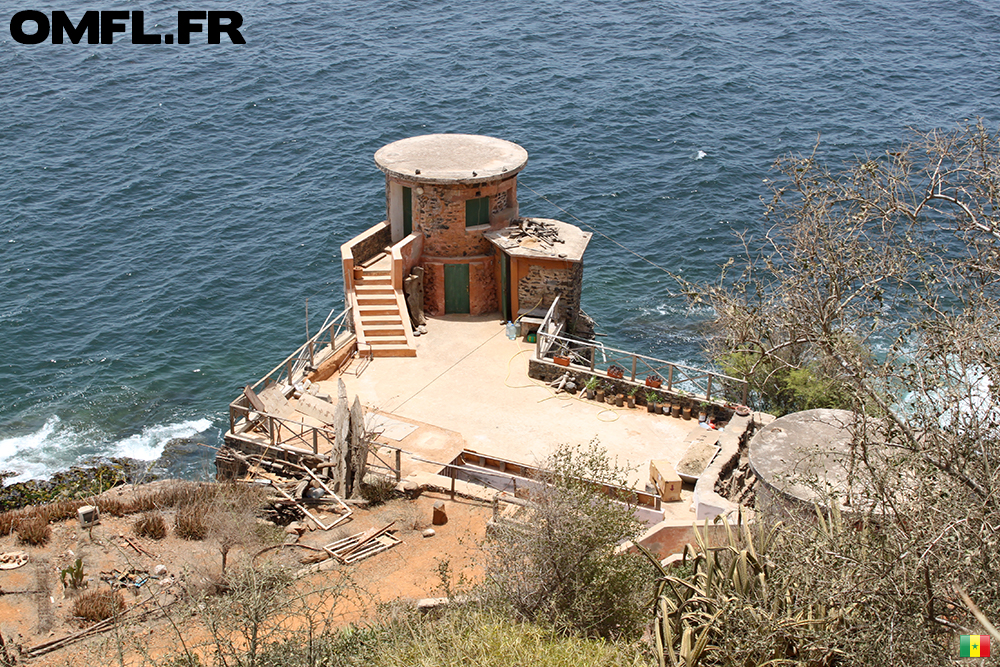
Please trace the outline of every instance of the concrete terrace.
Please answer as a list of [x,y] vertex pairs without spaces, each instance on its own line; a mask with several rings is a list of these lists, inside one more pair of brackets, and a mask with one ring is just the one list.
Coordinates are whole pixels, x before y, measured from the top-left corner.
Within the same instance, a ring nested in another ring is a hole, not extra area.
[[[561,394],[528,376],[527,367],[535,345],[506,338],[504,324],[494,314],[486,316],[445,316],[428,319],[427,334],[416,338],[417,356],[408,358],[353,359],[340,374],[320,383],[320,391],[336,397],[336,378],[343,378],[351,401],[356,394],[367,410],[386,426],[380,440],[419,457],[403,457],[402,475],[437,473],[441,467],[418,459],[449,463],[464,449],[527,464],[537,464],[560,444],[582,445],[595,438],[621,463],[633,468],[630,481],[640,490],[648,480],[650,460],[664,459],[676,465],[695,434],[704,433],[695,421],[650,414],[643,408],[619,408]],[[663,510],[679,519],[690,516],[690,491],[685,491],[682,503],[664,503]]]

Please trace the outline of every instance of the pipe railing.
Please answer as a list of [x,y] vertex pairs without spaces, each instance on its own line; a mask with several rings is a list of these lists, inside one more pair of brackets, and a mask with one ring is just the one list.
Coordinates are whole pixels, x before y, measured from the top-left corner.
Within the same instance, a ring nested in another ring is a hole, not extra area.
[[[648,385],[651,389],[697,400],[719,404],[727,402],[721,394],[727,386],[736,388],[739,394],[738,403],[746,404],[748,393],[748,382],[723,374],[682,365],[640,354],[608,347],[602,344],[567,337],[544,330],[540,326],[536,341],[536,358],[540,360],[553,361],[556,356],[568,358],[569,368],[612,379],[624,380],[635,384],[647,384],[645,378],[649,378],[654,382],[659,381],[660,386]],[[607,372],[614,366],[623,373],[618,377]]]

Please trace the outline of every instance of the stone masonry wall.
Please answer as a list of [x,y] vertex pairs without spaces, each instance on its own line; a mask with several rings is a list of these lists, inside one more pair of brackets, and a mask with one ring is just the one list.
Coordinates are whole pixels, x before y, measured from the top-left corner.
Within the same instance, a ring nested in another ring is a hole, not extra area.
[[[491,254],[492,246],[483,236],[484,228],[467,230],[465,225],[466,201],[482,197],[490,197],[490,230],[505,227],[511,219],[517,216],[516,178],[512,178],[494,184],[470,186],[459,184],[440,185],[422,184],[403,184],[413,188],[414,194],[413,221],[414,231],[421,231],[425,237],[424,254],[428,256],[447,258],[466,257]],[[494,203],[506,201],[506,208],[494,211]]]
[[567,266],[560,267],[538,264],[529,265],[528,273],[518,281],[518,302],[521,309],[531,309],[535,307],[548,307],[557,296],[561,296],[559,315],[567,325],[570,332],[574,331],[581,301],[583,263],[574,263]]
[[369,236],[351,247],[352,254],[355,265],[359,265],[373,257],[383,250],[391,245],[391,231],[388,225],[386,225],[375,233]]

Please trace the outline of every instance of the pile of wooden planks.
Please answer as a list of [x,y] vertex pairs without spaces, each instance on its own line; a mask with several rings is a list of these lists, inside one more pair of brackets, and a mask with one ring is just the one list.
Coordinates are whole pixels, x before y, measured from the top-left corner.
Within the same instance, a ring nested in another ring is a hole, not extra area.
[[391,522],[382,528],[375,528],[346,537],[323,547],[330,555],[341,563],[347,565],[364,559],[391,548],[402,542],[390,533],[390,529],[395,522]]

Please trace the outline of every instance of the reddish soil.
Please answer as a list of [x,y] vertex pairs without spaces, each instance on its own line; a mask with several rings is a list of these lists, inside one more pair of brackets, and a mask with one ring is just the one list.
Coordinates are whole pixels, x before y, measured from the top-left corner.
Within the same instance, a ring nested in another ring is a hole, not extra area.
[[[130,610],[127,634],[120,629],[92,637],[30,661],[33,665],[102,664],[119,661],[111,652],[123,633],[134,643],[138,637],[142,648],[156,655],[180,650],[175,629],[160,613],[145,620],[135,618],[145,609],[156,610],[151,595],[163,606],[184,596],[182,590],[204,590],[220,576],[221,560],[217,545],[210,538],[203,541],[186,541],[173,535],[173,511],[163,512],[169,527],[168,536],[160,541],[135,536],[132,525],[136,517],[104,517],[92,531],[81,529],[75,520],[52,524],[52,540],[43,548],[19,544],[16,535],[0,536],[0,552],[26,551],[30,562],[15,570],[0,570],[0,635],[25,649],[81,631],[83,625],[71,615],[76,592],[60,585],[60,569],[71,566],[77,557],[82,557],[88,590],[105,589],[110,585],[100,578],[132,569],[150,573],[137,575],[142,585],[125,588],[124,597]],[[373,618],[378,603],[399,599],[416,599],[444,595],[439,565],[447,562],[452,584],[482,576],[475,563],[492,508],[482,502],[426,492],[415,500],[399,499],[370,509],[355,509],[352,518],[329,531],[311,530],[302,536],[299,543],[320,548],[343,537],[394,521],[393,529],[401,544],[353,565],[305,575],[292,584],[304,591],[339,585],[350,580],[352,594],[336,603],[335,617],[341,622],[362,622]],[[180,615],[184,600],[171,607],[174,622],[189,644],[207,640],[203,626],[189,613]],[[315,552],[297,548],[272,550],[258,559],[303,568],[300,559]],[[434,527],[436,535],[424,538],[421,531],[431,526],[432,506],[438,499],[445,502],[448,524]],[[247,560],[251,554],[236,547],[229,555],[230,564]],[[151,577],[157,564],[167,567],[163,578]],[[151,555],[137,552],[126,539]]]

